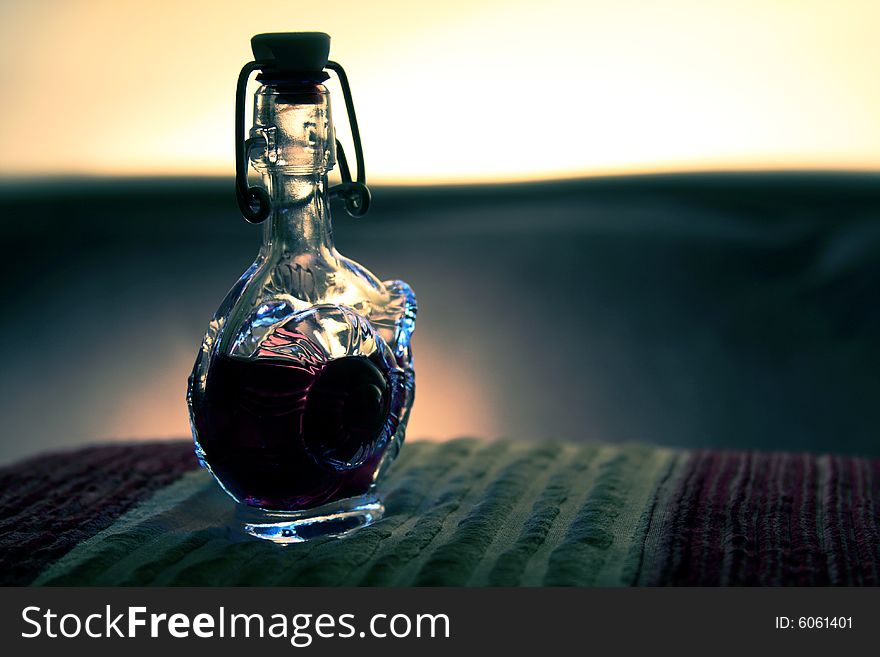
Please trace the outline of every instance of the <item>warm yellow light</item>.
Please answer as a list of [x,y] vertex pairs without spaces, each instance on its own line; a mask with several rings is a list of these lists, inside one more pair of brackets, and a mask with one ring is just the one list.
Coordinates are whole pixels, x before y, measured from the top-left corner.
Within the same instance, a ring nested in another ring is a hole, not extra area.
[[[709,2],[702,0],[485,1],[387,2],[114,2],[97,0],[0,4],[0,75],[5,93],[0,118],[0,174],[85,173],[110,174],[232,174],[233,81],[241,65],[249,59],[248,37],[260,31],[324,30],[333,36],[332,57],[344,64],[352,81],[371,180],[378,182],[481,181],[681,169],[777,168],[880,168],[880,41],[876,37],[880,3],[870,1],[772,0]],[[340,133],[345,135],[341,98],[336,97],[336,116]]]

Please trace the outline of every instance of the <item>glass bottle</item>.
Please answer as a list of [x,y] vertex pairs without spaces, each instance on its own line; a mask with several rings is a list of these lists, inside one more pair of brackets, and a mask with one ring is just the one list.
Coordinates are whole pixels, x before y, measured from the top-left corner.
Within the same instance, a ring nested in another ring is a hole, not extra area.
[[[269,210],[263,225],[262,243],[256,260],[233,287],[211,321],[189,381],[188,400],[196,455],[237,504],[237,516],[247,534],[281,543],[300,542],[320,535],[344,533],[379,519],[384,509],[375,487],[401,446],[414,394],[414,376],[410,338],[415,324],[416,300],[409,286],[400,280],[382,281],[363,266],[341,255],[334,246],[327,175],[336,163],[337,149],[325,72],[292,71],[289,64],[264,67],[254,99],[253,123],[244,156],[261,175]],[[255,36],[253,50],[259,59],[260,39],[294,48],[293,63],[318,41],[330,48],[327,35],[292,34]]]

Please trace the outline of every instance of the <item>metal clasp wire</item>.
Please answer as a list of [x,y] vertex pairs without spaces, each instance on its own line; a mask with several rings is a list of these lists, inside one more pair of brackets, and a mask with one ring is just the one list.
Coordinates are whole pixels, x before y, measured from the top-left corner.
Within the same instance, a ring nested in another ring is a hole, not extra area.
[[[261,187],[248,185],[249,150],[250,140],[245,140],[245,107],[247,83],[251,74],[256,70],[270,69],[275,65],[271,62],[252,61],[244,65],[238,77],[236,93],[235,129],[236,195],[239,207],[245,219],[251,223],[260,223],[268,217],[271,210],[271,203],[268,193]],[[357,178],[353,181],[345,153],[340,142],[336,138],[337,156],[342,182],[328,189],[331,197],[343,198],[346,211],[353,217],[363,216],[369,208],[371,196],[365,180],[365,169],[363,151],[348,79],[341,65],[329,60],[325,68],[334,72],[339,80],[346,106],[356,157]]]

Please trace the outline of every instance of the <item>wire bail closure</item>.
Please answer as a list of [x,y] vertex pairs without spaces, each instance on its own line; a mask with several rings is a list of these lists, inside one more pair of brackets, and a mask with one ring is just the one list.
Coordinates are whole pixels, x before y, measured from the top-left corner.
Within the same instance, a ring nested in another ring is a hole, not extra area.
[[[240,210],[247,221],[254,224],[262,223],[271,213],[271,199],[263,187],[248,185],[249,152],[248,142],[245,138],[245,110],[247,81],[255,70],[271,70],[276,65],[270,61],[253,61],[244,65],[238,77],[236,92],[235,128],[236,196]],[[370,205],[371,195],[365,181],[364,157],[348,79],[341,65],[332,61],[327,61],[325,68],[335,73],[340,83],[344,98],[355,151],[357,179],[353,180],[341,142],[336,138],[337,158],[342,182],[329,188],[330,198],[342,198],[348,215],[356,218],[365,215]]]

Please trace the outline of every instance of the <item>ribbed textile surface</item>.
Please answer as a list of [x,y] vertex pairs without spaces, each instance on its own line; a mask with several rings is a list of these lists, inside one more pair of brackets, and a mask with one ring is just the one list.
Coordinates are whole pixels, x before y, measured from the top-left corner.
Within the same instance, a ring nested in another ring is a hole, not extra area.
[[233,527],[232,503],[203,470],[190,471],[75,545],[63,558],[49,560],[34,583],[42,585],[251,585],[500,586],[645,585],[878,585],[880,462],[858,458],[707,450],[688,452],[637,445],[583,445],[462,440],[444,443],[408,443],[382,488],[387,508],[384,520],[341,539],[327,538],[284,548],[240,536]]
[[105,528],[135,504],[178,479],[183,473],[197,467],[190,443],[172,442],[109,445],[85,448],[73,453],[57,453],[34,458],[0,470],[0,583],[11,585],[26,585],[49,563],[64,555],[79,543]]
[[645,540],[644,558],[636,583],[694,585],[880,585],[880,461],[852,457],[770,454],[706,450],[692,453],[669,485],[661,487]]

